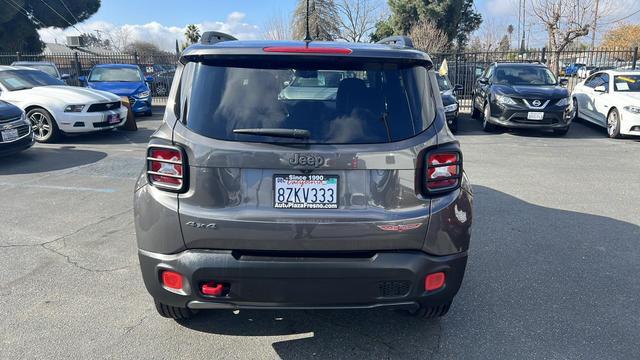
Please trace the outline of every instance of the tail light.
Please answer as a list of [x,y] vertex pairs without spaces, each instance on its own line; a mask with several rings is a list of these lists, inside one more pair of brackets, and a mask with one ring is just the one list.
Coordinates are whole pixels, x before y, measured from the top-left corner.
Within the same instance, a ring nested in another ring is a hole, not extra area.
[[462,175],[462,158],[460,152],[456,151],[440,151],[427,153],[426,158],[426,171],[424,185],[428,194],[437,194],[454,190],[458,188],[460,184],[460,179]]
[[170,146],[151,145],[147,151],[147,175],[149,183],[156,187],[166,190],[179,192],[185,189],[186,156],[184,152],[181,148]]

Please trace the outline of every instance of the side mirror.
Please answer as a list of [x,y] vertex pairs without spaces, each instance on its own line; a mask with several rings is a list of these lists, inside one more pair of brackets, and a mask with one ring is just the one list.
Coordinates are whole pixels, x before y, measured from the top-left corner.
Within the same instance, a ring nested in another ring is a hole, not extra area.
[[565,78],[561,78],[559,81],[559,85],[565,87],[567,86],[569,81]]
[[599,85],[601,86],[596,86],[594,89],[595,92],[604,93],[606,92],[605,86],[603,85]]
[[149,83],[150,83],[154,81],[154,78],[151,76],[147,76],[146,78],[145,76],[145,81]]
[[456,84],[454,87],[454,91],[458,92],[459,91],[463,91],[464,89],[463,85],[460,84]]
[[62,80],[66,80],[70,78],[70,75],[68,74],[62,74],[61,77]]
[[79,76],[78,79],[81,82],[87,82],[87,77],[85,76]]

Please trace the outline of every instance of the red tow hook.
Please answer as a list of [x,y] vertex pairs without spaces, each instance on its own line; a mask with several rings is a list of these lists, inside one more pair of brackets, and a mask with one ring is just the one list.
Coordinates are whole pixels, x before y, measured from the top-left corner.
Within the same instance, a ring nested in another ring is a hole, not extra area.
[[203,284],[201,288],[201,292],[205,295],[212,296],[220,296],[223,294],[224,286],[221,284],[217,284],[213,282]]

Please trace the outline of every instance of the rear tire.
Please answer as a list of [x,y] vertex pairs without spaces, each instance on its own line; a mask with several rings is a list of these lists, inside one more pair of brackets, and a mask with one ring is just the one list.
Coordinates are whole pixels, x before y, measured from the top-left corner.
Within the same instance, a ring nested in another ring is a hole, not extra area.
[[418,318],[429,319],[433,319],[441,317],[447,314],[451,306],[451,302],[441,304],[437,305],[432,305],[428,306],[422,305],[416,310],[407,312],[412,316]]
[[471,116],[473,119],[477,119],[479,118],[481,114],[479,110],[477,110],[475,100],[475,96],[471,95],[473,96],[472,103],[472,112]]
[[614,108],[609,113],[607,117],[607,133],[610,138],[620,138],[620,118],[618,110]]
[[576,121],[580,120],[578,109],[578,102],[576,98],[573,98],[572,107],[573,105],[572,114],[572,121]]
[[156,309],[160,315],[166,318],[171,318],[175,320],[183,320],[192,318],[197,312],[193,310],[186,308],[176,307],[168,305],[161,303],[154,299]]
[[497,129],[497,127],[489,122],[488,120],[490,117],[490,105],[488,101],[487,102],[484,107],[482,119],[482,129],[486,132],[495,132]]

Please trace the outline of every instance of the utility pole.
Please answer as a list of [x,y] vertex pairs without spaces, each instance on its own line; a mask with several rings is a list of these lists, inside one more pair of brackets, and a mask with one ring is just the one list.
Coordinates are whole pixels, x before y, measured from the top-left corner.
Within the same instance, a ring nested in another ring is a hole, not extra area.
[[592,51],[595,47],[596,31],[598,16],[599,8],[599,4],[600,0],[596,0],[595,5],[595,10],[592,29],[591,49]]
[[525,52],[526,29],[526,0],[522,0],[522,37],[520,49],[520,52],[523,53]]

